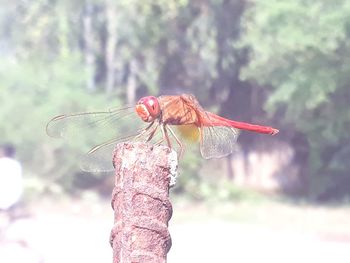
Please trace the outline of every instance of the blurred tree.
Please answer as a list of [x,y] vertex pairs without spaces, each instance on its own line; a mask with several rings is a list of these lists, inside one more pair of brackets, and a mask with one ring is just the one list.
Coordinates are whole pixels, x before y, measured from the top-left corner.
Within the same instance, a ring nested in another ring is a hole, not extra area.
[[69,147],[63,147],[62,142],[54,142],[45,136],[45,124],[54,114],[82,111],[121,105],[115,97],[126,98],[130,102],[134,102],[137,90],[143,87],[145,93],[158,94],[159,73],[166,54],[159,54],[163,40],[170,36],[163,26],[176,18],[179,10],[187,5],[187,1],[150,1],[141,3],[137,1],[121,1],[117,2],[93,0],[82,1],[55,1],[43,0],[32,2],[17,0],[5,6],[0,13],[0,43],[2,58],[0,65],[0,100],[2,109],[0,119],[3,124],[0,128],[1,141],[12,141],[21,146],[19,151],[29,173],[41,175],[48,180],[63,182],[68,189],[72,186],[72,174],[78,171],[75,157],[87,150],[85,145],[92,144],[91,134],[85,131],[77,141],[73,141]]
[[[31,172],[43,175],[52,173],[69,188],[72,181],[71,174],[77,172],[76,164],[66,156],[75,156],[84,151],[84,147],[93,141],[88,135],[73,143],[70,153],[60,142],[48,141],[44,134],[25,127],[36,127],[43,131],[46,121],[55,114],[105,108],[133,102],[139,97],[148,94],[194,93],[202,104],[223,115],[235,119],[262,123],[269,118],[280,122],[285,129],[281,134],[287,134],[287,139],[293,142],[297,152],[298,162],[304,162],[311,191],[317,196],[334,195],[335,189],[342,187],[341,193],[348,191],[344,186],[349,168],[345,160],[349,153],[347,144],[350,117],[345,107],[349,98],[348,77],[349,64],[346,59],[349,52],[349,4],[344,0],[330,2],[325,0],[284,2],[273,0],[254,1],[238,0],[161,0],[149,1],[123,0],[119,1],[103,0],[63,0],[53,1],[47,0],[29,1],[15,0],[2,5],[0,12],[0,91],[1,106],[0,119],[4,124],[14,114],[8,124],[0,126],[1,140],[13,140],[22,145],[24,160],[32,164]],[[184,173],[195,174],[201,164],[199,155],[191,152],[184,162]],[[246,153],[254,139],[246,132],[240,139]],[[270,98],[264,109],[260,108],[266,98]],[[67,163],[63,169],[60,161]],[[196,184],[202,178],[196,178]]]
[[296,145],[296,155],[304,156],[308,151],[308,169],[304,175],[308,177],[309,189],[311,196],[317,199],[328,199],[334,197],[342,197],[350,194],[350,169],[349,162],[343,162],[348,154],[350,137],[348,132],[350,125],[350,114],[347,106],[350,98],[349,77],[350,61],[347,59],[350,53],[349,39],[350,35],[350,2],[345,0],[329,1],[325,0],[311,1],[288,1],[266,0],[252,2],[252,6],[246,14],[244,22],[245,33],[243,44],[251,47],[251,53],[250,62],[241,76],[245,80],[255,81],[262,87],[269,87],[272,92],[266,105],[266,110],[280,119],[282,130]]

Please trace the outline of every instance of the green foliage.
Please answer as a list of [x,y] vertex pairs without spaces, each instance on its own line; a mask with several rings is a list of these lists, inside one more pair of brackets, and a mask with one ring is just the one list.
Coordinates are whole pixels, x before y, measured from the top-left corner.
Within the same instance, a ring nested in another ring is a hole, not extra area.
[[[95,0],[85,1],[55,1],[41,0],[36,2],[20,1],[13,1],[0,11],[0,42],[4,55],[0,65],[0,99],[1,103],[0,122],[1,142],[11,141],[17,145],[20,158],[24,163],[26,173],[44,178],[50,183],[59,182],[69,189],[72,185],[74,174],[78,172],[77,159],[95,141],[92,130],[81,131],[78,137],[67,144],[63,141],[49,139],[45,133],[45,126],[48,120],[58,114],[104,109],[120,106],[129,92],[136,92],[139,88],[141,94],[159,94],[162,88],[187,87],[191,93],[199,93],[204,99],[216,75],[217,51],[216,26],[214,22],[220,2],[213,1],[213,6],[209,3],[192,3],[186,0],[158,1],[148,1],[144,2],[129,0],[115,2]],[[199,153],[190,152],[183,160],[182,170],[185,178],[195,177],[201,163]],[[112,84],[112,94],[104,88],[108,80],[108,73],[115,78]],[[106,138],[111,131],[103,131],[103,138]],[[89,84],[93,83],[93,89],[89,89]]]
[[208,200],[208,201],[216,203],[219,202],[228,202],[226,201],[237,202],[244,201],[256,203],[263,201],[265,199],[263,195],[259,193],[255,190],[245,188],[234,185],[231,181],[224,178],[216,178],[215,180],[201,179],[201,180],[190,177],[184,182],[180,181],[182,186],[184,184],[186,196],[187,196],[191,199],[198,201]]
[[[339,160],[337,156],[343,156],[343,152],[347,151],[349,139],[350,116],[347,104],[350,98],[349,77],[350,62],[347,58],[350,53],[349,39],[350,35],[349,27],[350,23],[350,5],[348,1],[294,1],[284,2],[276,1],[257,1],[251,11],[246,14],[245,21],[246,34],[243,43],[251,47],[251,62],[242,74],[242,78],[254,79],[264,86],[271,86],[272,93],[266,105],[266,109],[272,114],[277,113],[282,115],[281,122],[287,127],[306,134],[308,140],[310,153],[310,164],[311,194],[318,198],[337,192],[337,187],[343,188],[338,195],[350,194],[349,187],[341,187],[345,182],[350,182],[349,176],[345,176],[345,171],[350,171],[350,167],[346,162],[342,165],[334,160]],[[342,169],[343,181],[336,178],[338,169]]]
[[0,114],[1,125],[0,130],[2,142],[12,142],[18,146],[18,151],[27,170],[46,177],[48,181],[62,177],[68,177],[75,172],[77,167],[74,157],[83,149],[83,145],[78,144],[65,148],[61,142],[56,142],[48,137],[45,132],[45,126],[48,120],[57,114],[81,111],[85,111],[94,107],[101,107],[108,103],[107,99],[91,94],[87,94],[83,88],[84,84],[84,74],[79,74],[81,65],[78,58],[72,55],[69,59],[59,59],[48,65],[40,61],[21,61],[21,63],[5,61],[0,65],[1,87],[0,99],[2,107]]
[[[232,0],[226,1],[211,0],[205,1],[171,0],[144,1],[126,0],[118,1],[106,0],[71,1],[65,0],[54,1],[40,0],[35,2],[14,0],[3,5],[0,11],[0,122],[0,142],[11,141],[19,146],[19,153],[29,174],[40,176],[50,182],[61,182],[67,190],[72,187],[73,175],[79,173],[76,158],[90,147],[100,135],[105,139],[121,127],[96,133],[92,130],[82,131],[81,136],[67,144],[48,138],[45,133],[45,124],[52,117],[59,114],[118,107],[142,95],[179,92],[194,93],[204,105],[220,105],[220,112],[230,114],[235,111],[251,118],[257,114],[248,110],[264,103],[262,98],[253,98],[255,93],[250,93],[258,84],[268,98],[265,109],[269,116],[256,117],[275,119],[283,128],[281,134],[302,134],[307,138],[309,157],[307,167],[311,195],[321,198],[349,193],[349,148],[350,112],[348,108],[350,97],[350,64],[348,60],[350,53],[350,3],[345,0],[289,1],[267,0],[249,2]],[[199,153],[190,149],[181,163],[183,186],[188,192],[198,188],[200,198],[215,195],[220,199],[231,198],[238,199],[245,195],[225,183],[205,182],[197,173],[203,163]],[[246,103],[246,97],[252,101]]]

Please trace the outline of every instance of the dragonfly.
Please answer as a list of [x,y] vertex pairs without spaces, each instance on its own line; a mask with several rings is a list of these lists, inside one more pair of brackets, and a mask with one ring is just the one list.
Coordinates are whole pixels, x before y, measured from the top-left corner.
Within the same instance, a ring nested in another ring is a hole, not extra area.
[[[113,170],[112,162],[109,161],[115,146],[119,142],[140,140],[157,144],[165,144],[170,148],[176,148],[181,157],[185,149],[183,139],[193,142],[199,142],[200,154],[206,159],[225,157],[235,151],[237,139],[241,131],[248,131],[263,134],[273,135],[277,134],[280,130],[267,126],[263,126],[231,120],[220,116],[205,110],[202,107],[194,96],[189,94],[182,94],[182,95],[147,96],[140,99],[134,107],[129,107],[118,109],[111,109],[106,111],[88,112],[57,116],[50,120],[46,127],[47,134],[52,137],[65,137],[78,136],[83,132],[93,127],[98,129],[103,133],[106,128],[115,130],[111,139],[95,146],[83,157],[81,166],[82,170],[92,172],[105,171],[109,171]],[[130,133],[130,122],[134,131]],[[124,124],[123,120],[128,120]]]

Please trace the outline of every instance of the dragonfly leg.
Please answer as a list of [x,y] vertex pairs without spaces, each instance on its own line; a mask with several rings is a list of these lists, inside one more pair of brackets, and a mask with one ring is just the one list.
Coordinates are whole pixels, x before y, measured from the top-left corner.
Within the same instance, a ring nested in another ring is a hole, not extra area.
[[147,137],[147,142],[151,141],[154,136],[156,131],[157,131],[159,124],[157,124],[149,134],[148,139]]
[[183,155],[185,147],[184,146],[180,140],[178,138],[172,128],[168,126],[168,128],[170,132],[175,139],[175,140],[179,146],[180,150],[179,154],[178,155],[179,160]]
[[135,140],[141,137],[142,136],[153,126],[154,122],[151,122],[148,126],[141,131],[138,135],[134,137],[134,141]]
[[165,139],[168,147],[171,148],[172,148],[170,140],[168,133],[167,128],[164,123],[163,125],[162,123],[161,127],[162,135],[163,135],[163,139]]
[[155,145],[161,145],[159,144],[163,143],[164,139],[162,137],[162,139],[155,143]]

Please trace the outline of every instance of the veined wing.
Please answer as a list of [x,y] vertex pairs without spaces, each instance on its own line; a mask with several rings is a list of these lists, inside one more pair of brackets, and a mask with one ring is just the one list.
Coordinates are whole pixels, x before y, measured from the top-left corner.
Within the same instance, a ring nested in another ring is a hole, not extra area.
[[48,135],[54,137],[63,138],[74,144],[79,143],[84,149],[93,147],[89,152],[81,157],[80,166],[82,170],[92,172],[103,172],[113,170],[112,161],[114,148],[117,143],[133,139],[140,132],[148,125],[139,118],[135,112],[133,107],[118,109],[113,109],[104,111],[80,113],[67,115],[60,115],[54,118],[47,124],[46,129]]
[[[101,144],[94,147],[86,154],[81,158],[80,162],[80,166],[83,171],[92,172],[106,172],[113,171],[114,169],[112,160],[116,144],[127,141],[140,141],[144,142],[150,140],[153,142],[158,141],[161,136],[158,131],[159,127],[159,123],[153,123],[149,124],[144,124],[144,127],[125,137],[114,138]],[[151,134],[153,134],[151,139],[150,136]]]
[[208,126],[206,127],[201,127],[200,131],[201,131],[200,145],[200,149],[202,156],[206,159],[214,158],[218,158],[226,156],[230,154],[235,150],[236,146],[237,139],[239,134],[239,129],[234,128],[226,126]]
[[115,148],[117,144],[124,141],[131,140],[139,134],[135,132],[135,133],[125,137],[119,138],[114,138],[108,141],[94,147],[87,153],[83,155],[80,159],[80,167],[83,171],[90,172],[109,172],[114,170],[113,163],[113,156]]
[[47,134],[52,137],[63,138],[70,140],[75,140],[81,138],[83,133],[85,136],[90,138],[91,144],[97,144],[114,138],[126,136],[144,125],[144,123],[136,114],[133,107],[126,107],[128,108],[106,110],[106,111],[89,112],[66,115],[59,115],[50,120],[46,127]]

